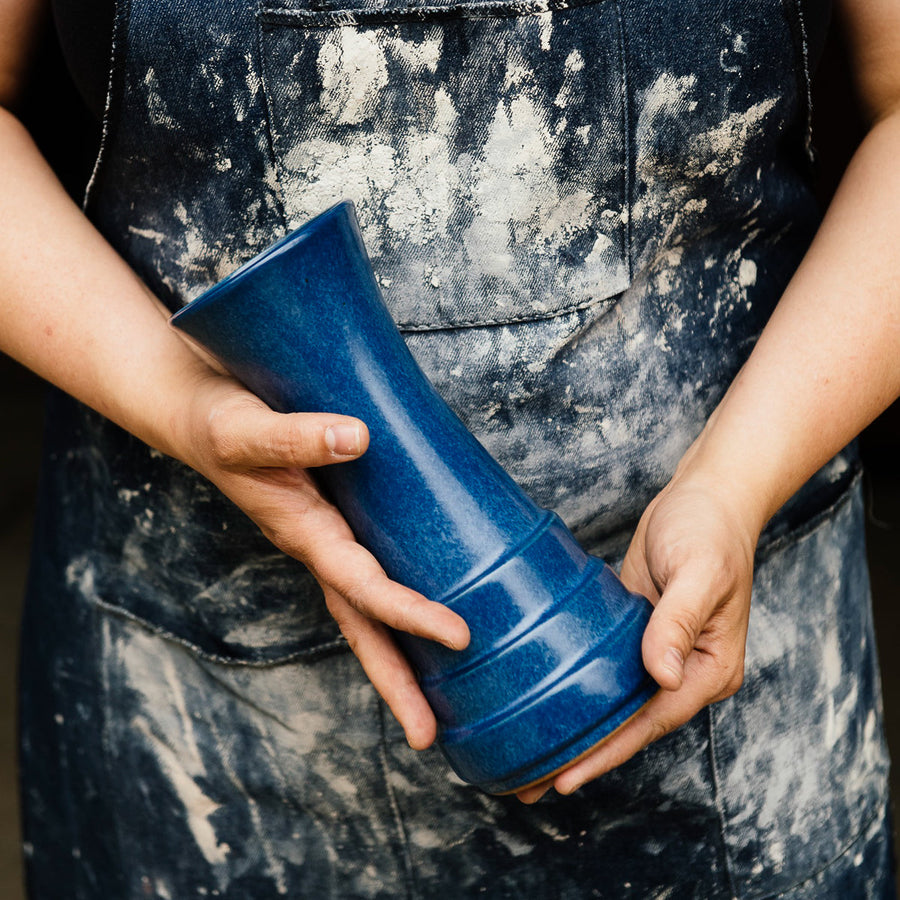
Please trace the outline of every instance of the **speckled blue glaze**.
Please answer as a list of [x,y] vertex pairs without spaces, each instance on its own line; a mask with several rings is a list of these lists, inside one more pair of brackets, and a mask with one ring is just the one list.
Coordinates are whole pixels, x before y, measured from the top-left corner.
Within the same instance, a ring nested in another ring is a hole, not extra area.
[[396,636],[420,674],[422,687],[439,721],[439,742],[452,767],[464,779],[494,793],[510,792],[545,777],[602,740],[646,702],[657,689],[641,663],[640,642],[652,608],[646,599],[627,591],[605,563],[584,553],[558,516],[535,505],[474,438],[422,374],[385,307],[364,247],[352,204],[343,201],[269,248],[178,312],[171,322],[212,352],[241,381],[278,411],[328,411],[361,417],[370,429],[370,448],[361,459],[316,471],[322,489],[337,503],[360,542],[370,549],[391,577],[454,609],[468,622],[473,639],[462,653],[402,633]]

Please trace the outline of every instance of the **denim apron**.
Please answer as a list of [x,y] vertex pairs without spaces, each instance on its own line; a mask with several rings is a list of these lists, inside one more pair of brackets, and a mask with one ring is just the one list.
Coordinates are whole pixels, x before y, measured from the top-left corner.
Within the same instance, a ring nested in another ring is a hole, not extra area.
[[[810,39],[828,16],[791,0],[440,0],[425,5],[399,0],[119,0],[103,143],[85,206],[104,234],[173,310],[291,228],[345,196],[353,200],[387,303],[425,373],[480,440],[535,500],[559,512],[587,548],[618,564],[642,509],[667,480],[749,352],[818,224],[807,181]],[[199,477],[64,396],[51,398],[45,466],[23,646],[23,784],[29,881],[34,898],[574,898],[891,897],[885,749],[863,542],[859,465],[852,447],[831,461],[771,522],[759,545],[744,687],[571,798],[550,796],[532,808],[461,784],[435,750],[413,752],[349,652],[305,569],[269,546],[248,519]]]

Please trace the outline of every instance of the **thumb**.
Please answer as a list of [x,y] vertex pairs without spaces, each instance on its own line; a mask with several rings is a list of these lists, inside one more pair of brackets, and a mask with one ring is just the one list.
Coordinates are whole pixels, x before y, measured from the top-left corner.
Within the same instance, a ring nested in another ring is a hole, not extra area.
[[702,591],[698,591],[696,580],[676,577],[666,585],[652,614],[642,640],[642,653],[645,668],[663,689],[677,691],[683,683],[685,662],[691,654],[711,612],[707,607]]
[[365,424],[357,418],[326,413],[276,413],[256,399],[245,403],[240,397],[238,401],[219,405],[207,419],[208,439],[215,459],[225,468],[254,467],[287,467],[306,468],[330,464],[358,457],[367,449],[369,436]]

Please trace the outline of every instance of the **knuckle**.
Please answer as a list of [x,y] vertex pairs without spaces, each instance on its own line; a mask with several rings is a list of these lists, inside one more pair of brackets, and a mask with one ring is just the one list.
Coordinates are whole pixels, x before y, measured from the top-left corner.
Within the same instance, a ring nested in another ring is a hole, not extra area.
[[362,636],[360,630],[346,620],[335,619],[339,628],[349,648],[354,655],[359,656],[361,650]]
[[719,601],[732,593],[740,579],[741,569],[737,559],[730,553],[721,553],[712,545],[699,548],[691,548],[691,556],[683,565],[697,585],[710,600]]
[[303,467],[315,462],[317,457],[321,455],[313,439],[306,421],[302,415],[295,414],[287,416],[283,419],[275,440],[274,452],[288,464]]
[[300,561],[305,562],[302,548],[299,544],[294,530],[284,523],[271,523],[263,529],[265,536],[276,548]]
[[699,612],[690,608],[686,608],[679,611],[677,615],[672,617],[671,622],[673,627],[683,639],[684,646],[692,650],[699,634],[701,633],[704,623]]
[[712,575],[710,587],[712,596],[721,601],[735,593],[741,581],[741,575],[739,567],[733,559],[720,560]]
[[411,595],[407,595],[395,606],[395,611],[394,626],[404,632],[411,632],[415,630],[416,625],[417,613],[421,602],[419,598]]
[[667,720],[657,719],[650,723],[648,739],[648,743],[654,743],[669,733],[676,727],[676,723],[671,723]]
[[717,659],[717,664],[710,674],[707,682],[708,688],[709,703],[717,703],[734,695],[743,686],[744,676],[744,661],[742,657],[738,659]]
[[726,699],[736,694],[743,684],[744,680],[744,669],[742,664],[738,669],[731,673],[723,686],[720,696],[716,699]]
[[358,551],[353,559],[353,568],[341,573],[340,584],[335,581],[334,587],[355,608],[361,612],[365,612],[373,597],[377,595],[375,589],[378,578],[378,572],[373,570],[368,560]]
[[215,412],[210,415],[207,425],[207,437],[211,454],[218,464],[224,468],[234,468],[242,463],[245,455],[242,443],[230,421],[230,417],[220,412]]

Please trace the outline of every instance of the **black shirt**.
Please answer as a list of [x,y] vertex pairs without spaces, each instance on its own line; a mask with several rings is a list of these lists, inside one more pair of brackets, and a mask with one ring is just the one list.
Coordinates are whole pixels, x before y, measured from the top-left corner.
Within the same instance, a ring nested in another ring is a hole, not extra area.
[[90,110],[98,120],[102,119],[106,98],[116,0],[52,0],[52,10],[63,55],[74,82]]

